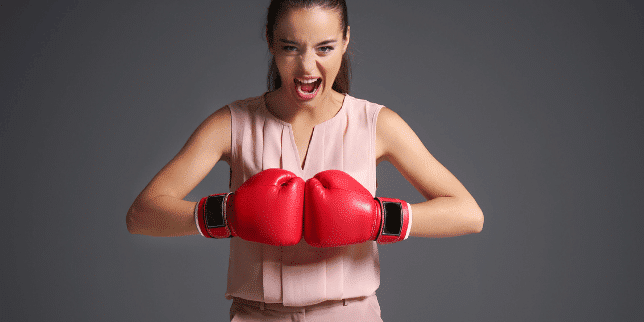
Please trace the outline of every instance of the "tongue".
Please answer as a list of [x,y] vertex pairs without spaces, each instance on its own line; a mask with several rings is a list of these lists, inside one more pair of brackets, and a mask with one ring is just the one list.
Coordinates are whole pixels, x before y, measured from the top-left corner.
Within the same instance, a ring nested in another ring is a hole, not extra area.
[[315,87],[315,83],[311,83],[309,84],[300,84],[300,87],[302,91],[309,93],[313,92],[313,91]]

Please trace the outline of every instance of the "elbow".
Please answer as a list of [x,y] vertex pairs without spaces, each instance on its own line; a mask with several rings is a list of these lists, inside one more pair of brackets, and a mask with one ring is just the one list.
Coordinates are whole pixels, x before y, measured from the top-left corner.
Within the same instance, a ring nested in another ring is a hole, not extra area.
[[139,212],[136,207],[134,203],[129,209],[126,216],[126,224],[128,232],[132,234],[140,234],[142,233],[137,219]]
[[479,233],[482,231],[484,223],[484,216],[482,211],[478,205],[474,201],[468,205],[467,210],[467,215],[465,216],[466,220],[466,228],[470,234]]
[[472,233],[479,233],[482,231],[484,223],[484,217],[482,211],[479,209],[478,213],[474,216],[472,223]]

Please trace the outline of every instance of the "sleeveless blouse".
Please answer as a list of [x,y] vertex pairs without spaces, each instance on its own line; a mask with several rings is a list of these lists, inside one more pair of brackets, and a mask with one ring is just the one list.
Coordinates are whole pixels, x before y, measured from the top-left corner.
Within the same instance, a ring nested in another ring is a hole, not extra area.
[[[377,117],[382,106],[346,95],[341,108],[334,117],[314,127],[303,168],[290,124],[273,116],[266,107],[264,95],[237,101],[228,105],[231,112],[232,151],[230,188],[233,192],[245,181],[253,175],[269,168],[280,168],[288,170],[306,180],[325,170],[334,169],[345,171],[368,189],[375,198],[376,187],[376,154],[375,150]],[[304,306],[331,300],[373,295],[380,284],[378,249],[375,242],[371,241],[360,244],[329,248],[316,248],[308,245],[303,238],[298,245],[281,247],[246,241],[234,236],[230,241],[230,252],[226,298],[236,297],[268,303],[281,303],[286,306]]]

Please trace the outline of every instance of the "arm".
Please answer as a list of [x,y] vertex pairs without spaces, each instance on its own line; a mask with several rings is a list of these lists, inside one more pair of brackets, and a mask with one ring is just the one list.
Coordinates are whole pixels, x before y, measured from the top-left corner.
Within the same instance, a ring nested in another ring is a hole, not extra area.
[[220,159],[229,159],[231,142],[231,118],[229,109],[224,107],[212,114],[197,128],[177,155],[155,175],[151,181],[137,197],[128,211],[126,219],[128,231],[134,234],[141,234],[155,236],[178,236],[195,234],[199,233],[195,224],[194,211],[196,203],[183,200],[185,196],[201,182]]
[[409,126],[394,112],[387,108],[382,108],[379,114],[377,122],[376,156],[378,161],[386,160],[392,163],[398,170],[428,201],[411,205],[413,217],[410,235],[420,237],[449,237],[481,232],[483,225],[483,214],[475,200],[455,176],[434,158]]

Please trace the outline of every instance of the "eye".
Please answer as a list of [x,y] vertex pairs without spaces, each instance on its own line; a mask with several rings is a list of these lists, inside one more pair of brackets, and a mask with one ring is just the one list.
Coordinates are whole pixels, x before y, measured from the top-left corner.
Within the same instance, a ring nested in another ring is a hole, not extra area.
[[319,51],[326,54],[327,53],[329,53],[335,49],[331,46],[323,46],[318,49]]
[[282,49],[286,52],[293,52],[297,51],[297,47],[288,45],[287,46],[283,46]]

